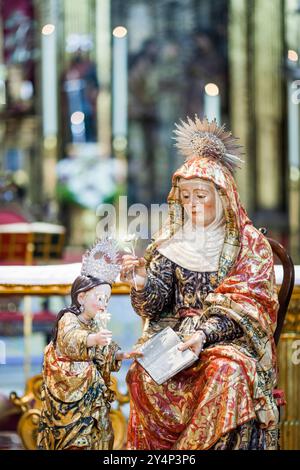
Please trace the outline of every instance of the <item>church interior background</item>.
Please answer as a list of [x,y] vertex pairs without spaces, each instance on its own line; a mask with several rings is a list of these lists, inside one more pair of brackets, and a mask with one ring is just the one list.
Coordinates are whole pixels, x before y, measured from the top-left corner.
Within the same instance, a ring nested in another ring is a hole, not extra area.
[[[42,254],[37,250],[17,264],[79,263],[84,249],[93,242],[99,217],[96,209],[103,203],[117,204],[119,195],[128,195],[128,204],[163,204],[169,191],[171,175],[180,163],[171,138],[174,122],[188,115],[212,116],[232,129],[245,147],[244,164],[237,177],[241,197],[256,227],[267,227],[269,236],[279,241],[289,252],[296,266],[300,263],[300,125],[298,88],[300,83],[300,2],[295,0],[55,0],[1,0],[0,7],[0,242],[4,243],[1,228],[11,223],[43,223],[52,247]],[[5,349],[5,361],[0,362],[0,448],[34,448],[34,419],[28,415],[29,405],[41,366],[43,349],[49,339],[56,313],[67,301],[68,290],[66,286],[52,290],[5,286],[0,279],[0,348]],[[300,287],[296,269],[296,282],[279,346],[280,384],[285,391],[287,403],[281,419],[281,445],[283,449],[300,449],[300,362],[292,359],[296,345],[300,343]],[[133,344],[141,327],[131,308],[128,292],[116,289],[111,304],[113,333],[124,348]],[[125,367],[118,379],[122,416],[128,417],[128,404],[126,400]],[[14,264],[0,247],[0,264]],[[122,446],[124,436],[120,430],[118,445]],[[115,426],[124,426],[120,415]]]

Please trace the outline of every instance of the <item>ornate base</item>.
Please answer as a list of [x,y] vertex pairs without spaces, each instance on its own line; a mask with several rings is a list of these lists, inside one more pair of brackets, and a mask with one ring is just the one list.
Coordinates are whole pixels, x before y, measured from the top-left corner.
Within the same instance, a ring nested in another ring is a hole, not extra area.
[[[27,381],[26,388],[24,396],[20,397],[14,392],[11,393],[10,398],[13,404],[21,410],[22,414],[18,423],[17,432],[20,439],[19,445],[28,450],[36,450],[37,432],[41,411],[41,395],[42,375],[36,375]],[[129,402],[129,396],[122,394],[118,389],[116,377],[112,377],[112,385],[111,387],[116,394],[117,409],[111,409],[110,416],[114,433],[114,445],[112,449],[117,450],[123,449],[126,441],[127,421],[121,409],[122,405]]]

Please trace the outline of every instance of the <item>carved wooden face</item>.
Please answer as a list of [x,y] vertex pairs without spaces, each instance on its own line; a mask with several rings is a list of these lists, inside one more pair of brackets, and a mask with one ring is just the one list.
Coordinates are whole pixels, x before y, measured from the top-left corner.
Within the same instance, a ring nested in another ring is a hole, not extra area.
[[193,223],[202,226],[207,226],[215,220],[216,214],[216,198],[215,189],[213,183],[199,178],[193,178],[189,180],[182,178],[179,180],[180,196],[180,201],[183,206],[188,217],[191,218]]
[[97,286],[96,286],[86,292],[80,293],[78,297],[79,302],[83,304],[86,312],[88,313],[91,318],[94,318],[97,313],[104,310],[111,295],[111,289],[110,285],[106,284],[102,284]]

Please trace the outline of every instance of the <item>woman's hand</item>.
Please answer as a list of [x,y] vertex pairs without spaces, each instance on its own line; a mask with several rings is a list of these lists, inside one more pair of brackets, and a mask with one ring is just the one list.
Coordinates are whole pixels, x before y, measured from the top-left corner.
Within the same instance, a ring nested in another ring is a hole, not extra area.
[[139,258],[133,255],[123,255],[122,258],[122,265],[120,275],[120,280],[123,282],[127,282],[132,286],[130,287],[135,287],[135,284],[133,276],[135,276],[137,289],[140,290],[144,287],[147,279],[147,274],[145,266],[146,261],[143,257]]
[[206,341],[206,337],[204,332],[202,331],[197,331],[187,340],[178,347],[179,350],[183,351],[189,348],[198,356],[199,356],[201,352]]
[[116,353],[116,358],[117,360],[130,359],[135,359],[143,356],[143,353],[142,353],[138,351],[131,351],[129,352],[120,352]]
[[109,344],[110,344],[112,337],[112,332],[108,330],[104,329],[97,333],[88,335],[87,340],[87,347],[97,346],[105,346]]

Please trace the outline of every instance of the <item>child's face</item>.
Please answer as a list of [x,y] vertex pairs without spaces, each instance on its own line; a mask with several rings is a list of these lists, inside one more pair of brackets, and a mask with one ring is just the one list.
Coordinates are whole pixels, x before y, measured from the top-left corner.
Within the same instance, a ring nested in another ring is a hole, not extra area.
[[95,287],[84,293],[83,292],[82,301],[84,305],[85,310],[91,318],[94,318],[97,313],[104,311],[108,301],[111,295],[111,288],[108,284],[104,284]]

